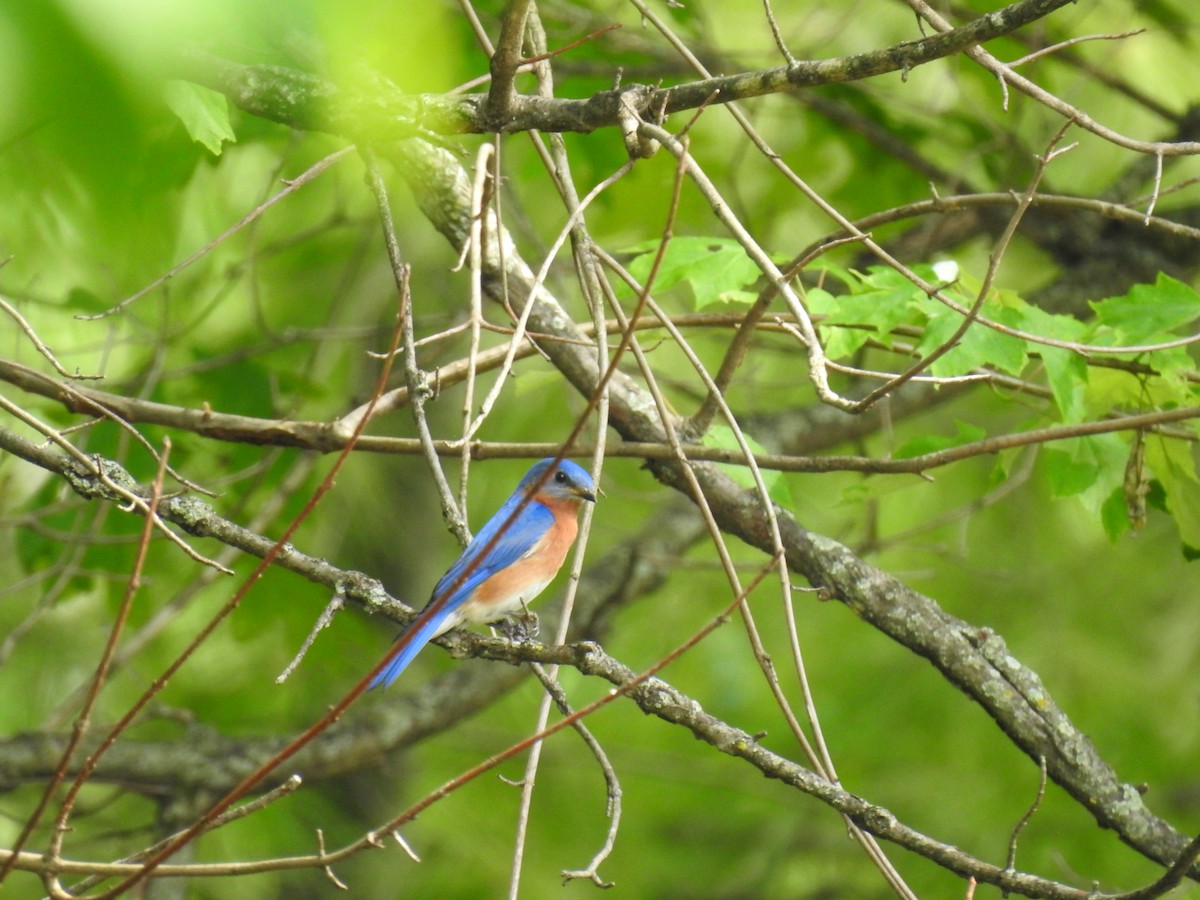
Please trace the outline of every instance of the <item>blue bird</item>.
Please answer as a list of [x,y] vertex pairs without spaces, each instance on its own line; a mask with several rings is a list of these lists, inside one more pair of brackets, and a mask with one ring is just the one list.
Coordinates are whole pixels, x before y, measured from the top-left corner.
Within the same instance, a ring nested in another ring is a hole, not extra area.
[[[427,605],[397,638],[390,662],[373,679],[369,688],[390,685],[429,641],[459,625],[495,622],[524,608],[553,581],[578,533],[577,514],[583,502],[596,502],[595,487],[588,472],[572,461],[547,458],[536,463],[524,476],[514,492],[471,541],[462,554],[438,582]],[[532,497],[514,518],[513,513],[526,496]]]

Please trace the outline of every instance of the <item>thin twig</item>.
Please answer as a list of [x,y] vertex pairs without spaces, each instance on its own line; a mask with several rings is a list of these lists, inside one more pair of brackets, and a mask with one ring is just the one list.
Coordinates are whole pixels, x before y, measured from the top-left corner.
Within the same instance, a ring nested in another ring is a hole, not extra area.
[[[208,833],[263,809],[280,799],[294,793],[303,784],[300,774],[292,774],[282,783],[250,801],[240,806],[232,808],[212,822],[205,832]],[[117,864],[130,864],[139,862],[166,845],[182,832],[177,832],[142,850],[135,854],[122,858]],[[76,897],[112,876],[94,875],[70,886],[68,890],[69,896]]]
[[[111,730],[105,741],[111,743],[128,727],[141,711],[192,654],[239,605],[264,572],[285,550],[291,537],[335,483],[336,476],[352,451],[357,433],[331,466],[329,472],[305,506],[292,521],[231,598],[201,630],[176,659]],[[277,755],[274,761],[250,776],[166,846],[150,856],[142,868],[102,895],[106,898],[114,898],[146,878],[165,860],[205,830],[262,778],[278,762],[291,756],[332,723],[341,713],[367,686],[365,678],[340,706],[334,709]],[[375,397],[381,394],[390,374],[392,357],[399,342],[403,323],[397,322],[388,359],[384,361],[374,392]],[[369,411],[359,428],[359,434],[369,415]]]
[[772,8],[770,0],[763,0],[764,12],[777,47],[789,66],[796,63],[795,57],[793,56],[784,40]]
[[121,312],[130,305],[160,286],[206,255],[237,232],[251,223],[277,203],[317,177],[334,164],[354,152],[354,147],[345,147],[322,159],[295,178],[285,182],[285,187],[245,215],[232,226],[162,275],[114,306],[100,313],[87,315],[76,315],[77,319],[92,321],[105,318]]
[[1160,152],[1155,154],[1155,174],[1151,196],[1144,217],[1144,223],[1148,224],[1151,219],[1160,194],[1163,171],[1163,154]]
[[[561,873],[564,883],[579,879],[589,879],[598,887],[606,888],[614,886],[612,882],[605,882],[599,875],[598,868],[611,854],[619,829],[622,807],[622,791],[617,774],[603,747],[582,721],[578,721],[572,726],[596,761],[604,777],[607,797],[606,814],[610,821],[604,844],[594,855],[587,867],[581,870],[565,870]],[[571,715],[572,709],[565,693],[555,677],[537,663],[530,663],[530,668],[544,687],[548,699],[552,699],[563,716]],[[532,783],[527,767],[526,777],[523,781],[526,788],[531,787]],[[543,743],[539,742],[531,748],[531,760],[534,749],[542,747]],[[544,729],[547,723],[539,720],[538,730]]]
[[[141,586],[141,576],[155,525],[157,510],[162,494],[162,481],[170,451],[170,442],[167,438],[145,510],[145,520],[132,568],[121,603],[108,635],[105,646],[66,747],[53,774],[49,780],[38,804],[26,822],[12,848],[14,855],[0,867],[0,884],[8,876],[17,853],[23,849],[63,781],[75,753],[90,729],[92,715],[102,688],[106,680],[110,664],[134,600]],[[79,792],[94,769],[98,754],[93,752],[84,762],[62,802],[51,834],[49,856],[60,859],[68,820]]]
[[989,264],[975,299],[971,306],[965,313],[952,334],[911,366],[887,382],[868,393],[860,402],[860,408],[865,409],[872,405],[880,398],[894,391],[955,348],[972,325],[978,321],[982,309],[989,296],[1002,259],[1025,213],[1028,209],[1050,162],[1063,152],[1073,148],[1074,144],[1060,150],[1054,149],[1070,127],[1068,123],[1063,125],[1050,141],[1044,154],[1038,157],[1038,163],[1030,184],[1017,205],[989,257]]
[[[147,511],[146,500],[115,481],[99,458],[87,455],[62,437],[61,433],[42,422],[17,405],[0,396],[0,407],[39,432],[63,450],[106,488],[126,502],[129,512],[135,509]],[[165,525],[156,512],[151,517],[162,535],[174,543],[187,555],[196,561],[226,574],[232,574],[232,570],[201,554]]]
[[[1196,152],[1194,142],[1154,142],[1135,139],[1102,125],[1081,110],[1013,71],[1010,66],[1002,62],[978,45],[965,47],[961,52],[995,75],[1006,92],[1010,84],[1018,90],[1087,131],[1117,146],[1136,152],[1149,154],[1192,155]],[[916,13],[938,31],[944,34],[954,30],[952,25],[925,0],[905,0]]]
[[1057,53],[1064,49],[1084,42],[1117,40],[1121,40],[1147,33],[1145,28],[1119,33],[1092,34],[1073,37],[1039,49],[1006,64],[1011,68],[1016,68],[1034,61],[1044,56]]
[[1006,869],[1015,871],[1015,867],[1019,838],[1021,833],[1029,823],[1038,810],[1045,795],[1048,777],[1046,758],[1043,754],[1038,760],[1040,777],[1037,791],[1034,800],[1013,829],[1009,839]]
[[[330,882],[337,888],[341,890],[349,890],[348,886],[337,877],[334,872],[331,865],[327,864],[322,866],[322,871]],[[318,847],[318,855],[323,858],[328,855],[325,846],[323,830],[318,828],[316,831]]]
[[[791,584],[785,568],[781,568],[780,577],[783,605],[797,678],[801,688],[806,714],[814,736],[811,742],[791,707],[760,636],[751,610],[747,604],[739,608],[756,659],[767,683],[793,735],[801,746],[814,769],[831,781],[837,781],[836,770],[823,735],[801,650],[791,594]],[[716,401],[738,443],[741,457],[750,468],[768,523],[774,534],[778,554],[782,552],[782,540],[772,501],[749,447],[736,419],[696,355],[677,332],[671,332],[676,342],[684,351]],[[870,835],[866,834],[848,819],[847,826],[866,851],[877,863],[902,896],[908,896],[899,875]],[[633,289],[639,293],[644,290],[623,269],[617,268]],[[652,393],[657,393],[648,366],[643,371]],[[656,304],[649,300],[652,309],[671,331],[670,326]]]
[[[575,188],[568,153],[561,135],[549,135],[549,150],[539,135],[530,134],[532,141],[568,212],[573,255],[578,279],[594,321],[603,323],[603,302],[600,298],[597,273],[587,250],[592,244],[584,213],[593,196],[598,196],[599,187],[581,201]],[[531,746],[524,773],[509,880],[509,897],[514,900],[519,894],[526,839],[543,744],[539,742]],[[570,631],[579,582],[583,567],[594,508],[588,507],[583,511],[567,589],[563,598],[555,640],[560,644],[566,641]],[[581,724],[580,735],[588,745],[601,768],[609,791],[609,828],[604,846],[593,858],[590,868],[597,884],[601,884],[596,869],[614,845],[620,818],[619,806],[620,788],[616,775],[600,745]],[[597,444],[593,455],[592,472],[595,483],[599,485],[608,423],[608,389],[606,384],[598,392],[595,407],[597,418]],[[546,36],[536,5],[531,8],[528,25],[531,43],[535,52],[546,46]],[[553,72],[545,61],[536,66],[538,93],[543,96],[553,96]],[[538,731],[544,729],[549,718],[551,696],[548,690],[539,704],[534,727]],[[606,365],[607,349],[601,326],[596,344],[596,365],[598,372]],[[556,664],[548,672],[535,674],[556,684],[559,668]],[[567,715],[565,697],[554,698]]]
[[64,368],[50,349],[39,337],[29,322],[21,315],[19,311],[0,295],[0,308],[17,322],[18,326],[25,334],[41,355],[45,357],[59,374],[66,378],[81,380],[102,380],[104,375],[85,375],[78,372],[70,373]]
[[[631,171],[634,164],[632,160],[627,160],[621,167],[594,186],[571,213],[568,219],[555,238],[534,278],[530,293],[531,298],[536,297],[543,284],[558,253],[569,237],[573,228],[580,222],[586,209],[596,197]],[[493,407],[506,383],[508,374],[516,358],[520,342],[527,336],[525,328],[533,308],[532,299],[518,318],[512,339],[509,343],[496,380],[491,389],[480,405],[480,410],[468,433],[473,435]]]
[[[470,279],[469,341],[466,362],[466,376],[462,412],[462,448],[459,479],[459,507],[466,510],[468,501],[467,494],[471,458],[470,441],[482,319],[482,271],[484,228],[489,205],[487,197],[495,194],[494,188],[489,191],[489,184],[494,185],[499,182],[497,143],[487,142],[481,146],[476,158],[475,175],[472,192],[473,217],[469,242],[464,249],[468,256]],[[491,166],[493,162],[497,165],[496,177],[492,177]]]
[[345,597],[341,591],[337,591],[323,609],[295,656],[275,679],[276,684],[283,684],[301,662],[315,641],[319,633],[331,625],[335,616],[345,606]]
[[465,518],[454,499],[453,493],[440,465],[424,410],[425,402],[430,393],[428,382],[418,366],[413,334],[413,312],[409,280],[411,268],[401,257],[386,187],[381,175],[373,152],[367,148],[362,148],[368,184],[375,198],[384,235],[385,246],[402,306],[399,317],[402,340],[404,373],[409,392],[410,406],[420,442],[440,499],[444,521],[463,547],[469,542],[470,534]]
[[771,257],[732,212],[730,207],[711,180],[682,144],[668,130],[643,122],[638,132],[658,141],[677,157],[700,192],[712,207],[717,217],[776,288],[787,304],[804,336],[809,366],[809,378],[822,401],[841,409],[850,410],[857,406],[854,402],[843,397],[830,387],[826,366],[826,360],[810,316],[795,292],[787,283]]

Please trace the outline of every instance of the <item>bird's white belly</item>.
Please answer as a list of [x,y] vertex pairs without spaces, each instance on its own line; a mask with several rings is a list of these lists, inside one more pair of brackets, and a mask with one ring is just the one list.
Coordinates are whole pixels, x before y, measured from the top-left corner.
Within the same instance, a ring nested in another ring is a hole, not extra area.
[[544,580],[526,585],[523,590],[507,592],[499,596],[488,597],[489,603],[467,603],[463,610],[464,615],[463,620],[470,624],[481,624],[493,622],[512,614],[519,613],[543,591],[554,578]]

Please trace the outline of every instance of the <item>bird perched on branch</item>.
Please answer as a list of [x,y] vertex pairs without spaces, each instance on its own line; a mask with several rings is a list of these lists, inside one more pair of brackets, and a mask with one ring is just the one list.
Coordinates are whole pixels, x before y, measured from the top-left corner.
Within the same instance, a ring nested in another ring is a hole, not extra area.
[[595,502],[595,487],[588,472],[572,461],[544,459],[535,464],[524,476],[514,492],[469,543],[466,549],[438,582],[427,605],[397,638],[388,663],[373,679],[369,688],[391,685],[428,641],[459,625],[495,622],[524,608],[554,579],[578,533],[577,514],[583,502]]

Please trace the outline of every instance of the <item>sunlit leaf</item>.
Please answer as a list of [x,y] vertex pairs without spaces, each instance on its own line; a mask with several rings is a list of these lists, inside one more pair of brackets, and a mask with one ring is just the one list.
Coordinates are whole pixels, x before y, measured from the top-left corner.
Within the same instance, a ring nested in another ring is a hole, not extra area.
[[[753,302],[755,295],[745,290],[756,282],[762,273],[737,242],[726,238],[678,237],[669,242],[656,275],[652,290],[662,292],[682,282],[690,286],[698,310],[714,304],[731,302],[744,303]],[[658,242],[647,242],[630,249],[641,254],[629,262],[628,269],[643,285],[649,276],[658,252]]]
[[165,98],[167,103],[183,124],[192,139],[202,144],[217,157],[221,154],[223,143],[237,141],[229,119],[228,104],[225,96],[190,82],[180,81],[170,81],[165,88]]
[[[1000,332],[978,323],[972,323],[950,350],[935,360],[930,369],[931,374],[941,377],[961,375],[989,365],[1013,375],[1023,370],[1026,359],[1026,346],[1023,340]],[[949,308],[945,308],[928,324],[918,349],[923,354],[928,354],[948,342],[965,319],[961,314]]]
[[874,339],[887,345],[891,345],[891,330],[912,317],[908,304],[912,291],[903,289],[884,289],[845,295],[823,301],[821,310],[827,317],[822,324],[826,326],[842,325],[855,327],[839,329],[843,332],[852,332],[842,336],[843,356],[856,349],[868,340]]
[[1084,399],[1090,375],[1089,370],[1083,358],[1075,352],[1057,347],[1043,346],[1038,349],[1047,375],[1047,380],[1063,421],[1069,423],[1082,421],[1086,413]]
[[1191,287],[1161,272],[1155,283],[1134,285],[1125,295],[1090,304],[1096,316],[1095,342],[1128,345],[1147,343],[1170,334],[1200,318],[1200,295]]
[[[1043,463],[1054,495],[1062,497],[1080,494],[1097,484],[1102,484],[1105,498],[1113,486],[1123,483],[1127,446],[1114,435],[1081,436],[1042,448]],[[1104,497],[1096,499],[1096,509],[1102,504]]]

